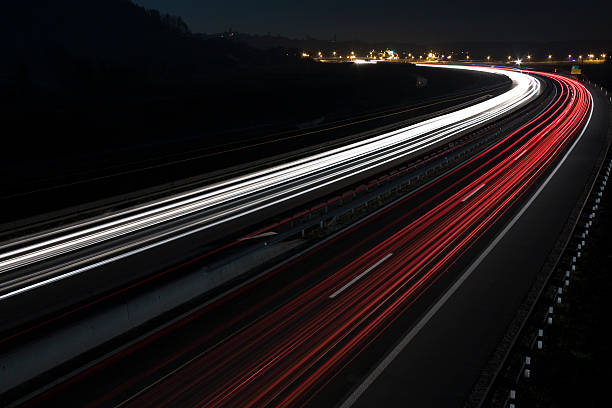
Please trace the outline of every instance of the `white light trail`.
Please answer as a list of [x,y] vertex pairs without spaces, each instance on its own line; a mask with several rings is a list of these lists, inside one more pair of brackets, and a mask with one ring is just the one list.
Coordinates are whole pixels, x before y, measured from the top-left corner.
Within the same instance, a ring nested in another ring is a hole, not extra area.
[[[420,122],[401,129],[288,163],[248,174],[127,210],[65,229],[62,234],[48,238],[43,234],[37,237],[24,239],[22,245],[12,243],[0,247],[6,251],[0,255],[0,274],[29,266],[39,262],[104,243],[112,244],[114,240],[155,227],[168,227],[140,239],[131,246],[123,244],[121,248],[133,250],[136,245],[142,246],[141,250],[149,249],[156,246],[256,212],[292,199],[400,159],[405,159],[438,143],[454,138],[458,134],[506,114],[524,105],[535,98],[540,92],[540,82],[533,77],[519,72],[472,66],[436,66],[436,68],[469,70],[491,72],[508,76],[513,82],[512,88],[503,94],[463,109]],[[94,259],[99,262],[100,255]]]

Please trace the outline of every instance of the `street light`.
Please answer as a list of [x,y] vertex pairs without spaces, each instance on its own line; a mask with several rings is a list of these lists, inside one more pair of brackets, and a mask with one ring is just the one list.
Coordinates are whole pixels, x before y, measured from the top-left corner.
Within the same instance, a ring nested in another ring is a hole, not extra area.
[[508,56],[507,59],[509,62],[511,60],[511,56]]
[[487,59],[489,62],[491,57],[489,55],[488,57],[487,55]]
[[522,60],[521,59],[517,59],[516,61],[515,59],[515,63],[520,66],[522,64]]
[[552,56],[550,53],[548,56],[549,61],[551,58],[552,60]]

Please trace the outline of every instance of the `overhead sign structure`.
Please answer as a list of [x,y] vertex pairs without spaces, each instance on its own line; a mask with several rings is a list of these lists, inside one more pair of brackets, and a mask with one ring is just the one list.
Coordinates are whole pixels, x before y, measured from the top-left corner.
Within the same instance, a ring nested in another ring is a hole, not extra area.
[[581,73],[581,69],[580,65],[572,65],[571,68],[571,74],[574,75],[580,75]]

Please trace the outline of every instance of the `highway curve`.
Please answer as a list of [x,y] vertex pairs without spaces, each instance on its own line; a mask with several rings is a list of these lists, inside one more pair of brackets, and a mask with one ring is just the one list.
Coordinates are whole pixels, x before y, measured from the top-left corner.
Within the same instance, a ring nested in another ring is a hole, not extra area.
[[171,325],[71,377],[27,401],[23,405],[151,406],[216,407],[239,406],[330,406],[342,403],[407,331],[417,326],[429,308],[456,280],[503,226],[567,151],[590,118],[593,104],[589,91],[578,82],[559,75],[535,73],[554,86],[556,96],[539,114],[477,155],[388,207],[253,281],[209,303],[201,305]]
[[[462,134],[506,115],[535,99],[540,94],[540,83],[534,77],[507,70],[507,74],[515,85],[507,92],[471,106],[426,120],[407,127],[284,164],[254,172],[180,194],[139,205],[124,211],[101,216],[68,226],[16,239],[0,246],[0,301],[104,266],[179,241],[202,242],[204,234],[212,234],[218,237],[237,223],[244,227],[263,217],[272,217],[274,209],[290,207],[329,193],[330,189],[339,189],[396,165],[455,139]],[[459,69],[482,70],[500,73],[505,71],[470,67],[458,67]]]

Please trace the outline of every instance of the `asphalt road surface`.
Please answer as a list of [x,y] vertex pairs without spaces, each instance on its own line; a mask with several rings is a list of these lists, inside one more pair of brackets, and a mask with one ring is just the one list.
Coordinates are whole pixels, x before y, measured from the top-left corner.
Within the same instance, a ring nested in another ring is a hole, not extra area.
[[[483,152],[396,203],[255,280],[197,309],[171,326],[35,397],[24,405],[123,406],[297,406],[372,405],[457,406],[464,401],[479,373],[557,238],[587,180],[606,133],[608,106],[602,99],[592,104],[590,95],[582,85],[559,75],[543,74],[554,85],[557,95],[545,111]],[[590,126],[580,133],[587,120]]]

